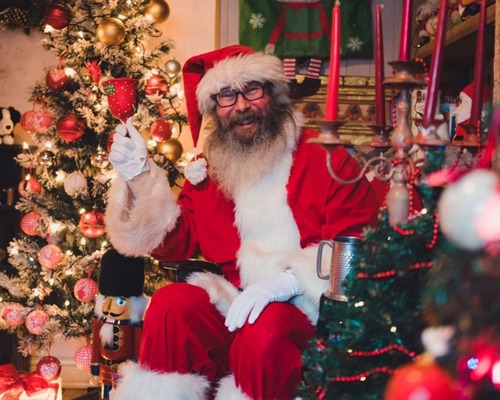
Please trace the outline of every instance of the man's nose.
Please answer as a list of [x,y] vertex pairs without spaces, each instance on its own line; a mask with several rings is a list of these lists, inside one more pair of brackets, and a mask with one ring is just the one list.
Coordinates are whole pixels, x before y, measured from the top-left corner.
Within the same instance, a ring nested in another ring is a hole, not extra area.
[[241,110],[245,110],[246,109],[249,107],[250,103],[241,93],[237,93],[237,96],[235,105],[235,109]]

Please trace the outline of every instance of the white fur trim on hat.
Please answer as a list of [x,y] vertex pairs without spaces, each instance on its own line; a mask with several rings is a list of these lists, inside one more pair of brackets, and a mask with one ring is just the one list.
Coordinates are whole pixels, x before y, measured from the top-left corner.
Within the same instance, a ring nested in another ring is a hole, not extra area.
[[230,87],[236,89],[241,89],[247,83],[253,81],[272,83],[272,92],[279,104],[289,104],[290,100],[288,96],[288,83],[289,79],[284,75],[282,62],[278,57],[261,53],[254,53],[250,54],[244,54],[227,58],[215,64],[213,68],[209,69],[205,74],[198,85],[196,93],[198,102],[199,111],[202,114],[214,108],[216,104],[211,97],[225,87]]
[[184,175],[187,180],[194,185],[196,185],[201,182],[206,178],[207,174],[207,162],[204,158],[200,158],[187,164],[184,169]]
[[232,374],[223,378],[219,382],[219,388],[215,400],[253,400],[243,393],[235,384],[234,377]]
[[113,400],[203,400],[207,399],[206,394],[210,386],[208,381],[204,376],[192,374],[166,373],[161,373],[141,368],[136,362],[128,361],[119,370],[122,376],[119,381],[116,389],[113,390]]

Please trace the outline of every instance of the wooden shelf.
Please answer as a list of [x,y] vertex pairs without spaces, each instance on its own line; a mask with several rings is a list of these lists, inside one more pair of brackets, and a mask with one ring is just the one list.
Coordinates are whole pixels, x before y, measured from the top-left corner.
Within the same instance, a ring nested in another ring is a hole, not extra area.
[[[469,68],[474,65],[477,34],[477,29],[479,22],[479,13],[451,29],[446,32],[445,42],[445,46],[443,54],[443,68]],[[484,45],[485,60],[491,60],[494,55],[495,13],[495,3],[487,7],[487,18],[485,32],[485,47]],[[418,57],[424,59],[429,66],[434,48],[434,40],[415,50],[414,58]]]

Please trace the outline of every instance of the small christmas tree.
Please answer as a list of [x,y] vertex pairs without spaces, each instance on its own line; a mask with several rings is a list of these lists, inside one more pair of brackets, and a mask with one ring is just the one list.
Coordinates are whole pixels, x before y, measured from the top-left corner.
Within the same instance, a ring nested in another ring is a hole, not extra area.
[[[114,172],[107,158],[115,126],[133,114],[133,123],[147,138],[152,159],[165,169],[172,187],[181,175],[182,147],[177,139],[187,118],[181,113],[180,66],[176,59],[166,57],[172,45],[171,41],[164,41],[153,47],[147,40],[162,35],[155,26],[168,18],[169,8],[164,0],[134,0],[124,1],[76,0],[72,2],[51,1],[44,10],[45,36],[42,42],[43,47],[55,54],[59,62],[44,74],[42,81],[35,84],[31,94],[33,109],[23,114],[21,124],[31,135],[35,146],[26,146],[18,161],[28,174],[19,185],[20,199],[16,207],[22,214],[21,224],[22,234],[11,242],[8,249],[10,264],[15,268],[12,274],[0,272],[0,327],[18,335],[21,352],[26,355],[40,349],[48,349],[55,335],[60,334],[67,338],[88,337],[92,330],[92,318],[101,256],[110,246],[105,233],[104,212],[107,206],[105,196]],[[163,281],[163,275],[155,263],[148,259],[146,291],[150,295]]]

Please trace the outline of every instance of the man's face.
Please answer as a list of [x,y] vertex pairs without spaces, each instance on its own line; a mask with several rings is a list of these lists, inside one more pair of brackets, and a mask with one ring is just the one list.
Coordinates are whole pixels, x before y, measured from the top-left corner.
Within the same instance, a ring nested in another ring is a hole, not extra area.
[[127,320],[131,318],[131,308],[129,298],[125,297],[115,296],[117,297],[109,296],[105,296],[103,301],[102,312],[104,316],[108,318],[112,318],[118,320]]

